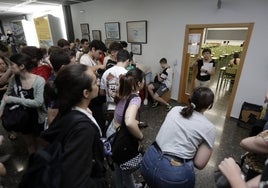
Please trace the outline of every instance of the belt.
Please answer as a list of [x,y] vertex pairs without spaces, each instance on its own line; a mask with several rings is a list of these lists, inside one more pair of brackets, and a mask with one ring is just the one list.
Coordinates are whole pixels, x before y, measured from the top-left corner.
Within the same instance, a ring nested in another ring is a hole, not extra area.
[[153,144],[152,144],[158,152],[159,153],[164,155],[162,156],[166,156],[172,160],[183,163],[186,163],[192,160],[193,159],[184,159],[177,156],[171,155],[172,154],[163,153],[161,149],[157,143],[158,142],[153,142]]

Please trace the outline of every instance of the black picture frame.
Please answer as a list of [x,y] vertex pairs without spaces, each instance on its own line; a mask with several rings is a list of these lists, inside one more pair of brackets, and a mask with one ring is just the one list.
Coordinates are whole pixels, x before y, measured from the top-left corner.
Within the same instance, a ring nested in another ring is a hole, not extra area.
[[131,43],[131,52],[134,54],[138,55],[142,55],[142,44],[140,43]]
[[82,36],[84,34],[89,34],[89,24],[85,23],[82,23],[80,24]]
[[95,40],[100,40],[101,42],[101,31],[99,30],[92,30],[92,39]]
[[130,21],[126,22],[127,32],[127,42],[132,43],[141,43],[146,44],[147,42],[147,21],[145,20],[141,20],[143,21]]

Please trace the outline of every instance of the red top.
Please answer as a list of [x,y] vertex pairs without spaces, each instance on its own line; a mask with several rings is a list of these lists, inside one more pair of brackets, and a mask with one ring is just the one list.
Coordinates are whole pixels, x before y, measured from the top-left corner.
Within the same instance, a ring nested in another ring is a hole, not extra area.
[[52,68],[50,66],[46,65],[42,65],[34,68],[33,68],[31,72],[34,74],[38,75],[44,78],[46,82],[52,73]]

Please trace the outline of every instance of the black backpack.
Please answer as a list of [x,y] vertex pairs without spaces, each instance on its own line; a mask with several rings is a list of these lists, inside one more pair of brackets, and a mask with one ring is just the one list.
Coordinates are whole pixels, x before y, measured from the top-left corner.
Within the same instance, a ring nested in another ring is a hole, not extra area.
[[61,181],[61,163],[63,155],[63,145],[64,137],[77,123],[81,122],[88,121],[83,114],[75,113],[70,112],[73,113],[62,120],[61,124],[66,126],[66,127],[57,138],[53,142],[43,149],[38,150],[36,153],[30,156],[29,161],[28,167],[25,172],[19,185],[19,188],[59,188]]

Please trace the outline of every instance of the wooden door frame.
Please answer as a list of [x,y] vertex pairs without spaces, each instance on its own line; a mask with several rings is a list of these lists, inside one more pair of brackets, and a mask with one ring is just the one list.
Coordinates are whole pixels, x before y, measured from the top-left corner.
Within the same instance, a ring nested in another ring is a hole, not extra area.
[[248,31],[246,36],[244,42],[243,50],[240,56],[240,65],[238,70],[237,71],[236,77],[232,90],[228,104],[226,112],[226,117],[229,119],[232,108],[235,96],[243,67],[244,62],[252,32],[253,31],[254,23],[228,23],[224,24],[196,24],[186,25],[185,32],[184,41],[183,54],[181,66],[180,81],[179,85],[178,102],[180,103],[184,103],[185,99],[185,92],[188,75],[188,64],[183,62],[186,62],[187,53],[188,49],[188,36],[190,29],[194,29],[199,28],[199,29],[212,28],[237,28],[244,27],[248,28]]

